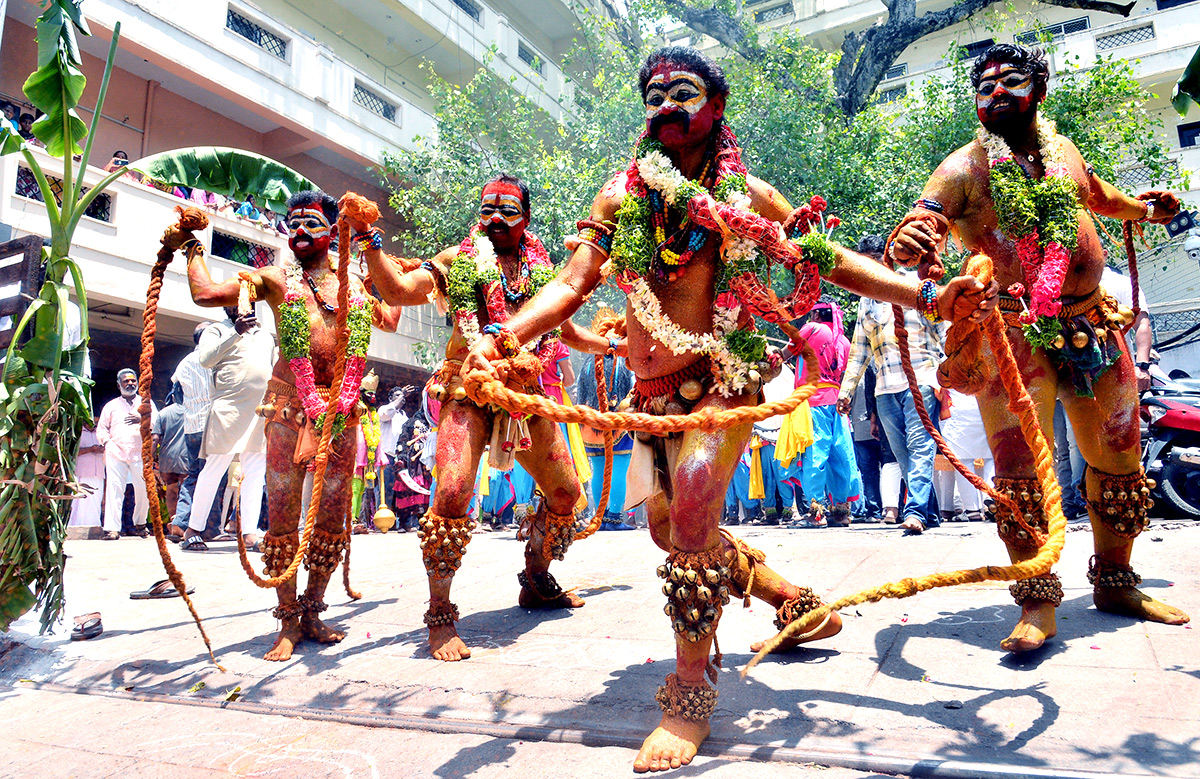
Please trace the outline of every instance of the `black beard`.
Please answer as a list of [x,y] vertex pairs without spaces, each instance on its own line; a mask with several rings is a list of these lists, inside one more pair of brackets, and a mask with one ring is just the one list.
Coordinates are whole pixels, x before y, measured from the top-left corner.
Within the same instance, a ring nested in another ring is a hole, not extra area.
[[691,116],[687,113],[683,111],[676,111],[666,115],[660,114],[652,118],[649,123],[648,130],[651,138],[657,139],[660,131],[665,125],[675,122],[679,122],[683,124],[683,132],[686,136],[690,129]]
[[1038,107],[1038,103],[1031,103],[1030,108],[1023,112],[1009,114],[981,123],[990,132],[1000,136],[1006,140],[1021,133],[1030,127],[1036,116]]

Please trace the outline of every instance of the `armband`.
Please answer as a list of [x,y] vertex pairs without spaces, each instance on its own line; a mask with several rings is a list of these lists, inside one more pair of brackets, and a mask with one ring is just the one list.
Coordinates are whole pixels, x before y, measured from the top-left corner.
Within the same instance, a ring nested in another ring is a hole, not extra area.
[[931,322],[939,322],[941,318],[938,313],[937,300],[937,290],[935,282],[929,279],[925,279],[921,284],[918,293],[918,303],[917,308],[924,317]]

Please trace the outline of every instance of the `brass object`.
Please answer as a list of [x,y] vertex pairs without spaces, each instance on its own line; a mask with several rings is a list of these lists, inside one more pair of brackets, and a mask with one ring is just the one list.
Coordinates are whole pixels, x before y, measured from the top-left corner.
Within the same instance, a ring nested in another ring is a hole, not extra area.
[[680,396],[688,401],[694,402],[700,399],[704,393],[703,385],[697,379],[689,379],[681,384],[678,391]]
[[1090,339],[1087,333],[1082,331],[1078,331],[1072,335],[1072,345],[1077,349],[1083,349],[1088,346]]
[[380,508],[374,515],[372,520],[375,527],[385,534],[396,524],[397,518],[393,511],[385,506]]
[[1057,350],[1061,350],[1065,347],[1066,343],[1065,337],[1059,333],[1054,339],[1052,343],[1053,348]]
[[463,401],[467,396],[466,390],[462,385],[455,387],[452,393],[452,399],[456,401]]

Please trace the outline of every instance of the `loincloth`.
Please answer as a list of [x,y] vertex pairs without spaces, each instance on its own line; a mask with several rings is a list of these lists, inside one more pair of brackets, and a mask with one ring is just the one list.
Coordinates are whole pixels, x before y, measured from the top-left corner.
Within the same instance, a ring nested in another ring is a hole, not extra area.
[[[256,414],[265,418],[265,425],[279,424],[298,433],[292,461],[297,464],[307,464],[317,455],[320,433],[315,426],[315,421],[307,416],[294,385],[273,377],[269,379],[262,403],[256,410]],[[347,418],[345,430],[349,431],[359,424],[359,413],[356,405]],[[328,403],[332,391],[330,387],[316,386],[317,394],[323,403]]]
[[[429,380],[426,388],[442,403],[457,402],[472,405],[482,410],[492,425],[492,433],[489,440],[488,466],[506,472],[514,466],[516,452],[528,450],[532,445],[527,415],[513,416],[506,411],[490,404],[480,405],[467,395],[461,373],[463,361],[446,357],[441,367]],[[524,385],[511,378],[506,385],[511,389],[528,394],[545,396],[545,392],[539,384]]]
[[[1057,317],[1062,328],[1055,344],[1045,349],[1055,367],[1060,381],[1070,383],[1079,397],[1093,397],[1093,384],[1120,359],[1125,327],[1132,321],[1131,312],[1098,286],[1093,292],[1085,296],[1061,298],[1062,307]],[[1019,329],[1022,325],[1017,318],[1023,310],[1022,300],[1001,293],[998,305],[1006,324]]]
[[[626,509],[633,508],[662,492],[669,500],[674,498],[673,477],[683,442],[683,434],[678,432],[659,435],[647,432],[635,433],[626,480]],[[670,375],[648,379],[636,378],[631,397],[631,410],[658,416],[689,414],[708,393],[714,381],[709,358],[703,358]]]

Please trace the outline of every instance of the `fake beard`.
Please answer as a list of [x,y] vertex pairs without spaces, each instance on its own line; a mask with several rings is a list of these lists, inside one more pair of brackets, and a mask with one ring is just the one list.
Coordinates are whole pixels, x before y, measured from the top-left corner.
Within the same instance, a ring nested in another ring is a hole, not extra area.
[[[1025,110],[1010,111],[994,118],[985,118],[986,114],[980,117],[981,124],[989,131],[1006,139],[1030,126],[1037,112],[1038,104],[1031,100]],[[1020,102],[1015,97],[1006,97],[1005,101],[1020,108]]]
[[682,134],[687,135],[690,130],[691,119],[691,115],[684,111],[676,111],[666,114],[659,114],[650,119],[648,125],[648,133],[651,138],[657,139],[662,128],[666,125],[674,122],[678,122],[682,123]]

